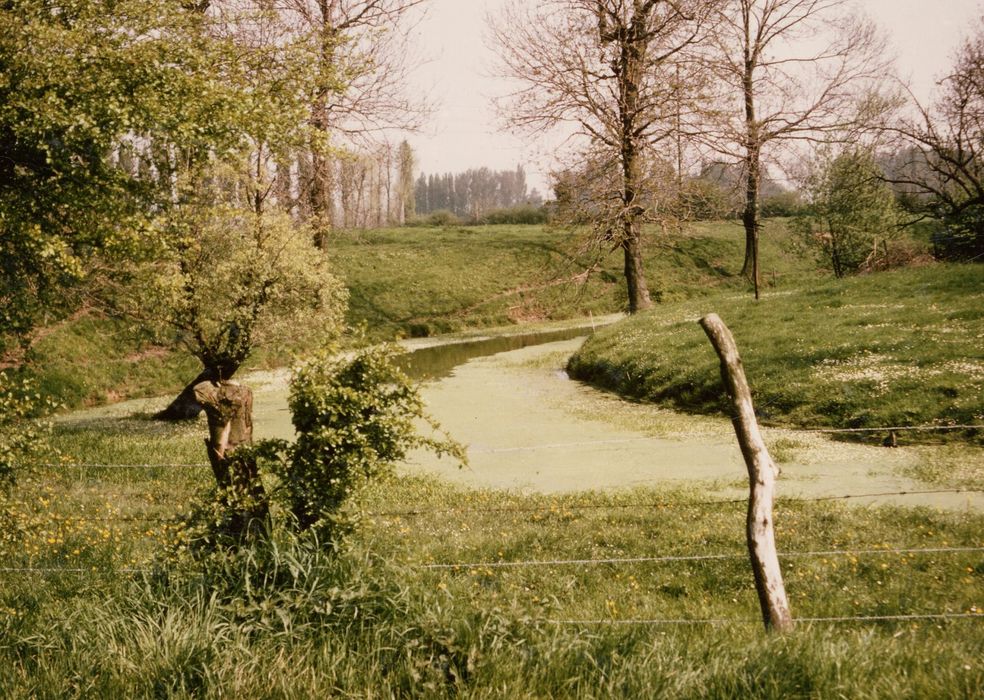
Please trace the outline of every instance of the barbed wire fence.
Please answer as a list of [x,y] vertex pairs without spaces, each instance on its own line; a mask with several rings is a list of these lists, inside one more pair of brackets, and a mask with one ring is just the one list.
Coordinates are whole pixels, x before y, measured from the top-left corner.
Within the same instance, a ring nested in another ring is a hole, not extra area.
[[[408,564],[409,568],[425,572],[443,571],[457,573],[478,570],[649,565],[668,565],[684,563],[736,561],[747,559],[747,553],[680,554],[645,557],[600,557],[553,559],[470,561]],[[810,558],[948,555],[984,554],[983,546],[946,546],[942,547],[894,547],[851,549],[833,549],[779,552],[780,559],[801,559]],[[543,619],[537,621],[548,625],[579,626],[712,626],[761,624],[757,618],[611,618],[590,619]],[[858,624],[924,621],[984,621],[984,611],[961,612],[945,611],[900,614],[797,617],[797,623],[820,624],[854,623]],[[132,576],[152,575],[159,572],[153,568],[141,567],[108,568],[56,566],[1,566],[0,574],[17,576]],[[641,510],[661,509],[669,506],[707,508],[748,503],[746,498],[700,501],[606,504],[564,504],[564,510],[636,509]],[[551,506],[535,507],[465,508],[416,509],[403,511],[371,511],[365,514],[377,517],[470,514],[476,513],[499,514],[504,512],[541,513],[550,512]],[[783,499],[787,502],[806,503],[878,496],[900,496],[941,493],[984,493],[982,489],[935,489],[920,491],[904,491],[841,495],[825,497]],[[53,518],[57,522],[153,522],[179,524],[181,519],[146,516],[112,515],[108,516],[64,516]]]

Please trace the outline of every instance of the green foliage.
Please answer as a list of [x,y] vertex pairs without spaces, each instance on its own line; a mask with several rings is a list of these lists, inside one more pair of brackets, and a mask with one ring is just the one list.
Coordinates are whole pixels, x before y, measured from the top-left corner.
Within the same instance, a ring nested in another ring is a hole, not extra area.
[[548,223],[548,211],[544,206],[522,205],[512,207],[494,210],[482,216],[477,223],[481,225],[534,225]]
[[338,348],[329,348],[297,369],[291,384],[289,403],[297,436],[284,461],[276,462],[281,494],[286,500],[297,527],[305,530],[320,522],[319,530],[330,539],[337,533],[342,505],[364,484],[391,472],[393,466],[415,448],[426,448],[464,460],[463,448],[452,442],[420,435],[418,424],[422,421],[436,431],[437,425],[425,414],[422,401],[415,387],[393,361],[398,351],[395,347],[379,346],[362,349],[349,358],[339,354]]
[[[122,262],[155,260],[162,247],[172,253],[182,245],[180,240],[159,241],[199,216],[198,228],[208,228],[232,206],[262,212],[276,175],[275,162],[299,147],[328,148],[309,121],[310,94],[340,89],[335,69],[312,59],[307,35],[290,30],[272,10],[242,5],[213,13],[200,11],[187,2],[80,0],[61,7],[37,0],[5,3],[0,13],[0,302],[0,353],[24,343],[35,326],[74,309],[80,302],[74,288],[81,280],[104,292],[107,278],[118,288]],[[217,351],[209,337],[198,348],[204,354]],[[218,199],[201,184],[227,189]],[[221,352],[242,353],[227,339]],[[218,212],[201,211],[209,204],[219,204]]]
[[760,213],[764,218],[781,217],[791,217],[803,214],[806,206],[803,197],[798,191],[787,190],[763,196],[760,206]]
[[446,227],[460,225],[462,222],[454,213],[446,209],[441,209],[430,213],[425,216],[419,216],[408,221],[406,226],[413,227]]
[[6,493],[15,481],[18,470],[24,468],[39,457],[52,455],[52,451],[48,441],[51,425],[36,418],[38,414],[53,408],[52,402],[44,400],[29,380],[12,381],[6,372],[0,370],[0,498]]
[[734,189],[729,189],[716,182],[706,178],[691,178],[685,181],[683,190],[681,194],[681,206],[687,217],[696,221],[705,221],[726,218],[736,218],[741,203],[737,200]]
[[[56,7],[39,0],[20,0],[5,4],[0,12],[0,298],[0,341],[9,347],[48,315],[71,308],[74,300],[64,288],[84,277],[89,256],[105,246],[127,247],[144,232],[149,207],[168,201],[171,186],[164,169],[155,178],[149,170],[149,143],[161,147],[157,156],[168,152],[168,143],[221,152],[236,137],[228,122],[236,104],[229,89],[214,78],[215,56],[201,31],[202,15],[182,10],[178,3],[131,0],[120,2],[86,0]],[[136,155],[146,150],[142,167]]]
[[[984,422],[984,373],[978,345],[984,319],[979,302],[984,280],[974,265],[933,265],[833,281],[763,298],[760,303],[721,296],[681,304],[665,305],[652,313],[618,323],[592,336],[568,364],[572,375],[632,397],[669,404],[682,410],[698,412],[726,412],[716,356],[695,320],[713,310],[723,318],[735,335],[760,416],[770,423],[797,426],[846,428],[938,424],[974,424]],[[935,436],[906,434],[905,440],[930,439]],[[964,437],[974,440],[973,430]]]
[[[177,330],[178,338],[207,368],[216,370],[220,376],[230,377],[255,348],[276,343],[280,351],[311,347],[339,332],[346,297],[345,290],[329,271],[325,255],[315,247],[310,231],[295,226],[284,213],[260,213],[219,203],[183,206],[174,212],[164,233],[158,240],[157,254],[132,269],[133,280],[116,293],[115,307],[150,328],[156,327],[162,338]],[[146,315],[146,308],[154,308],[154,316]]]
[[837,277],[875,267],[879,258],[887,255],[888,241],[897,235],[899,214],[891,188],[881,180],[882,173],[871,152],[863,149],[846,150],[833,157],[822,155],[808,184],[811,205],[809,215],[796,218],[794,225],[807,249],[813,250],[822,264],[829,266]]

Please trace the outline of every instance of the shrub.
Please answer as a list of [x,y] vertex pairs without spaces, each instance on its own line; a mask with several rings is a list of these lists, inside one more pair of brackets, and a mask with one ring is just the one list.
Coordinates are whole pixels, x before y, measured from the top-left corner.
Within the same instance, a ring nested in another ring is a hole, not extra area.
[[463,459],[463,452],[458,444],[421,435],[416,428],[421,419],[436,430],[438,425],[425,414],[419,393],[406,375],[394,363],[396,347],[378,346],[360,350],[353,356],[341,356],[335,348],[323,352],[297,370],[292,382],[289,403],[297,438],[287,451],[287,459],[274,463],[281,483],[280,492],[293,516],[296,527],[303,531],[320,522],[322,534],[331,537],[339,524],[339,513],[346,500],[363,484],[386,473],[412,449],[422,447]]
[[438,227],[455,226],[461,223],[460,219],[452,212],[446,209],[440,209],[422,217],[418,217],[407,222],[406,226],[419,227]]
[[888,256],[888,240],[898,234],[899,215],[891,189],[881,179],[881,172],[870,152],[860,149],[845,151],[835,156],[822,154],[812,173],[808,187],[812,205],[809,214],[796,218],[792,227],[800,236],[803,245],[815,253],[819,262],[830,268],[837,277],[879,267],[879,259]]
[[478,223],[484,225],[536,225],[548,223],[548,211],[545,207],[527,204],[490,211],[479,219]]
[[15,481],[15,472],[20,465],[51,453],[47,440],[51,425],[36,418],[42,410],[49,410],[54,408],[49,402],[44,400],[29,380],[12,381],[6,372],[0,372],[0,496],[8,490]]
[[764,217],[790,217],[800,215],[804,213],[805,206],[802,196],[799,192],[791,190],[787,190],[763,198],[761,204],[761,215]]

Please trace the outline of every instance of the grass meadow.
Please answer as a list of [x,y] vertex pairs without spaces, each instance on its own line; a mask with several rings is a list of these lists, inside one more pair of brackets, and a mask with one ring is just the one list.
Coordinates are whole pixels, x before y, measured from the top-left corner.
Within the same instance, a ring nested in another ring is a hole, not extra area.
[[[282,538],[223,557],[195,561],[182,551],[181,520],[211,480],[200,442],[205,425],[162,426],[140,416],[60,421],[54,437],[63,459],[24,478],[4,514],[0,587],[0,696],[7,698],[131,697],[135,698],[464,697],[475,698],[732,697],[973,698],[984,685],[983,515],[975,512],[781,501],[776,510],[777,534],[793,615],[802,620],[788,636],[768,636],[762,627],[744,544],[744,504],[710,501],[698,491],[626,491],[552,496],[460,489],[430,478],[394,477],[369,486],[351,508],[358,525],[334,554],[313,540]],[[949,616],[875,620],[845,618],[941,614]],[[623,561],[657,557],[685,557],[659,561]],[[133,469],[90,465],[141,464]]]
[[[804,428],[872,428],[888,426],[971,425],[984,423],[984,278],[978,264],[925,266],[810,284],[797,289],[772,291],[758,303],[742,295],[720,296],[662,306],[594,334],[567,366],[572,375],[633,398],[664,403],[688,412],[719,412],[724,409],[718,381],[718,361],[697,321],[704,313],[717,312],[734,333],[753,391],[759,416],[765,423]],[[940,434],[904,433],[905,440],[936,439]],[[980,430],[953,433],[958,437],[980,441]]]
[[[848,502],[779,500],[774,518],[796,629],[782,636],[764,632],[745,548],[743,502],[709,500],[701,489],[592,492],[555,496],[466,489],[427,477],[393,477],[368,485],[349,507],[355,529],[338,544],[276,533],[260,543],[202,558],[186,547],[186,522],[212,481],[202,444],[205,422],[169,426],[111,409],[99,418],[69,415],[55,422],[53,463],[23,472],[0,514],[0,697],[7,698],[452,698],[979,698],[984,679],[984,515],[975,510],[853,506]],[[738,273],[741,236],[733,223],[702,224],[650,240],[650,285],[664,300],[655,310],[598,333],[571,366],[585,377],[635,398],[663,401],[689,411],[718,411],[717,364],[695,320],[706,311],[717,311],[735,332],[763,417],[785,425],[854,426],[981,421],[981,279],[977,268],[938,265],[828,282],[789,251],[781,221],[764,231],[765,298],[755,305]],[[617,312],[625,302],[614,255],[598,265],[560,232],[540,226],[339,233],[331,245],[336,268],[352,289],[351,322],[365,322],[376,338]],[[175,390],[196,368],[176,355],[132,342],[106,319],[84,319],[52,330],[35,349],[37,366],[48,369],[46,389],[71,406]],[[979,489],[983,475],[954,469],[978,438],[966,433],[917,477],[927,483]]]
[[[431,335],[497,326],[605,315],[624,310],[627,304],[618,253],[602,256],[585,249],[583,240],[569,231],[542,226],[410,228],[339,232],[330,241],[328,253],[335,271],[351,290],[347,323],[363,328],[372,339]],[[155,343],[124,322],[91,311],[46,329],[29,352],[26,373],[35,379],[42,392],[69,409],[177,391],[200,371],[197,361],[177,344],[172,347]],[[693,223],[681,231],[647,231],[647,269],[653,291],[667,301],[692,298],[729,290],[737,293],[747,289],[747,282],[737,274],[742,256],[740,224],[732,222]],[[791,252],[783,221],[767,221],[763,231],[762,252],[768,284],[783,285],[815,276],[809,265]],[[258,347],[244,369],[271,368],[289,363],[292,359],[276,347]]]

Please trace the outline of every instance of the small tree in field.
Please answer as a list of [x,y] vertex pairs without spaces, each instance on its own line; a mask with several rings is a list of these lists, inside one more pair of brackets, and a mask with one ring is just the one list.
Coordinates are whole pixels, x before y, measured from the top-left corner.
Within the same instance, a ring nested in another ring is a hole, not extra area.
[[812,201],[811,213],[796,220],[794,225],[806,246],[814,251],[822,263],[830,267],[837,278],[872,267],[887,250],[888,241],[896,234],[899,221],[899,214],[892,189],[882,180],[882,174],[870,151],[858,149],[845,151],[831,158],[822,159],[808,181],[808,191]]
[[255,178],[243,177],[238,167],[210,167],[181,186],[184,201],[159,218],[153,234],[145,237],[142,245],[103,258],[104,267],[91,272],[93,295],[105,301],[113,312],[131,320],[166,344],[180,344],[201,362],[202,370],[157,418],[171,420],[195,418],[203,409],[195,399],[194,387],[202,381],[218,382],[231,379],[256,348],[274,346],[282,354],[316,346],[340,332],[347,296],[344,286],[331,274],[325,254],[317,248],[310,231],[292,222],[289,216],[275,207],[257,208],[253,196],[237,202],[236,192],[254,192]]

